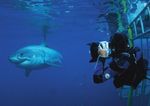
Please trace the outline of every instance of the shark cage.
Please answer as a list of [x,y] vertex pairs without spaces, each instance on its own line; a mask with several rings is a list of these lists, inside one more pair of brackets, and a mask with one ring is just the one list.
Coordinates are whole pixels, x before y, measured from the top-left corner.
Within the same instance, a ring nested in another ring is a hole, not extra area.
[[[136,2],[131,1],[133,0],[128,0],[128,3],[129,7],[133,7],[129,9],[127,13],[128,23],[127,29],[128,29],[129,42],[131,47],[135,45],[136,46],[140,47],[140,48],[143,53],[144,58],[146,58],[149,62],[150,56],[150,1],[142,0],[136,0]],[[133,88],[128,86],[125,86],[120,89],[119,92],[120,97],[124,100],[127,101],[127,106],[150,106],[150,69],[150,63],[149,63],[147,71],[147,79],[143,80],[134,91]]]

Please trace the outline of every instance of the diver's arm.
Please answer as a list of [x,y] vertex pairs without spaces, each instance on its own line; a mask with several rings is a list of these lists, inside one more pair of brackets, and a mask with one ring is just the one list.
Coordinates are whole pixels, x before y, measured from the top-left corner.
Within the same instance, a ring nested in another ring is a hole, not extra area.
[[103,81],[102,76],[103,72],[103,68],[102,65],[103,67],[102,62],[100,62],[97,66],[95,70],[95,72],[93,76],[93,79],[94,83],[102,83]]
[[[112,71],[108,66],[110,65],[108,64],[111,59],[109,55],[110,55],[109,43],[106,41],[102,41],[100,42],[99,42],[96,52],[97,54],[98,52],[98,56],[96,65],[97,65],[95,69],[95,73],[93,75],[93,79],[94,83],[101,83],[113,77],[114,76]],[[97,64],[98,62],[98,66]]]
[[[104,68],[103,69],[103,65],[101,61],[97,67],[96,66],[95,72],[93,76],[93,82],[96,83],[102,83],[106,81],[107,80],[112,79],[110,78],[114,77],[115,74],[117,74],[113,71],[111,69],[108,64],[106,66],[106,63]],[[107,63],[108,63],[108,62],[107,61]]]
[[127,69],[128,69],[130,62],[129,64],[130,58],[130,54],[125,52],[123,53],[121,53],[118,57],[114,57],[110,63],[109,65],[112,70],[118,73],[121,73]]
[[114,77],[116,73],[113,71],[108,67],[107,67],[105,72],[101,74],[94,73],[96,74],[93,75],[93,79],[94,83],[101,83],[105,82],[105,81],[110,79]]

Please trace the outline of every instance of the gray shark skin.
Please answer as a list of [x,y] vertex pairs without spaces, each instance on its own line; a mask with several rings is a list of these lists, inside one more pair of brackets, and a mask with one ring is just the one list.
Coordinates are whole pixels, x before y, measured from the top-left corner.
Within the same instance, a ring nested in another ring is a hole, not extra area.
[[16,50],[16,53],[9,57],[9,60],[13,63],[22,68],[26,70],[25,73],[26,76],[28,77],[32,70],[34,70],[44,68],[49,66],[54,67],[60,67],[62,64],[62,58],[63,58],[61,54],[55,50],[53,49],[51,49],[43,45],[35,45],[31,46],[28,46],[18,50],[17,52]]

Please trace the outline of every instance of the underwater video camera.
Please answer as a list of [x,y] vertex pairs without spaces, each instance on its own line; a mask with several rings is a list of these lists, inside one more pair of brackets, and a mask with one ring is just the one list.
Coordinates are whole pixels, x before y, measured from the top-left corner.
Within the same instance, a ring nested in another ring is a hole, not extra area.
[[100,42],[93,42],[88,44],[90,47],[90,52],[89,50],[91,57],[91,58],[89,62],[92,63],[92,62],[96,62],[99,57],[101,58],[105,58],[109,57],[110,53],[109,44],[107,41],[102,41]]

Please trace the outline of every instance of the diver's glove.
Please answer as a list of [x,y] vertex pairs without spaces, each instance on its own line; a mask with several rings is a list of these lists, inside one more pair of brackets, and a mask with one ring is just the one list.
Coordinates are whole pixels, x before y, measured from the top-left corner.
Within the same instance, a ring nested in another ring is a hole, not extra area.
[[103,78],[102,75],[93,75],[93,79],[94,83],[102,83],[103,82]]

